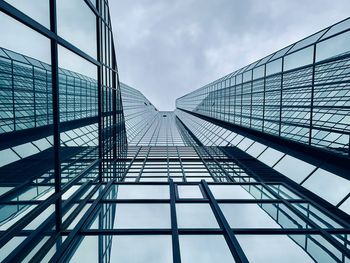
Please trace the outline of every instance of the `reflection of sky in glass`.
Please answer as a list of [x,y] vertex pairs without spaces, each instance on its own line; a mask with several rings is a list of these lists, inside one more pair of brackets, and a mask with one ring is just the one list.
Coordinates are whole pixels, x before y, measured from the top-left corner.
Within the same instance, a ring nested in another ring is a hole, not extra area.
[[219,226],[217,222],[209,204],[195,204],[176,204],[176,208],[178,227],[181,228],[218,228]]
[[97,56],[96,47],[97,42],[96,39],[96,19],[93,13],[83,0],[58,0],[57,3],[57,30],[59,35],[79,48],[94,58]]
[[116,214],[114,228],[120,229],[133,228],[170,228],[170,209],[169,204],[117,204],[116,209]]
[[305,263],[314,261],[308,254],[291,239],[286,235],[238,235],[237,238],[241,246],[245,252],[249,261],[253,263],[281,263],[279,262],[288,263],[293,263],[300,262]]
[[140,236],[136,235],[134,236],[113,236],[112,242],[111,257],[111,263],[117,262],[128,263],[137,263],[135,262],[144,263],[163,263],[172,262],[172,247],[171,236],[150,235],[146,236]]
[[97,79],[97,67],[93,64],[63,47],[59,45],[58,48],[58,56],[59,67],[79,73],[94,79]]
[[183,235],[179,237],[181,258],[181,263],[194,263],[192,262],[209,263],[216,262],[218,263],[235,262],[225,240],[223,236],[219,235]]
[[51,63],[50,54],[50,44],[49,40],[33,30],[8,16],[0,12],[0,32],[6,32],[6,34],[2,34],[0,38],[0,47],[2,47],[22,54],[27,56],[32,57],[49,64]]
[[302,185],[311,191],[315,193],[329,202],[336,205],[339,202],[348,194],[350,193],[350,181],[329,172],[320,168],[316,172],[311,175],[311,177],[306,180]]
[[30,17],[48,28],[49,28],[50,23],[49,18],[49,1],[47,0],[29,0],[31,1],[25,0],[4,0],[15,7]]
[[232,228],[281,228],[269,215],[269,214],[256,204],[220,204],[220,207],[223,212],[226,219]]

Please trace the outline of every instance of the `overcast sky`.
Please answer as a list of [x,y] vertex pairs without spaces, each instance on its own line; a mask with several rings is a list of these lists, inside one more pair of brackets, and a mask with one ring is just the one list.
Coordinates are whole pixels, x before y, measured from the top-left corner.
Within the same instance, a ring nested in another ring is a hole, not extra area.
[[175,106],[175,99],[214,80],[242,67],[317,31],[349,16],[350,0],[134,0],[130,1],[120,0],[109,0],[111,12],[115,41],[117,48],[117,57],[121,81],[139,90],[160,110],[173,110]]

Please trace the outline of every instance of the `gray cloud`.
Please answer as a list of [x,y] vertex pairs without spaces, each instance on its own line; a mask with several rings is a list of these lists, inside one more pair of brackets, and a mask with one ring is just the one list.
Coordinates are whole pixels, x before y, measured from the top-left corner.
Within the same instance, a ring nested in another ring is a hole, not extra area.
[[140,90],[161,110],[173,110],[175,99],[224,75],[250,63],[336,22],[347,17],[350,9],[350,1],[346,0],[333,1],[329,0],[183,0],[166,1],[162,0],[138,0],[128,1],[115,0],[109,1],[117,51],[117,56],[120,75],[122,81]]

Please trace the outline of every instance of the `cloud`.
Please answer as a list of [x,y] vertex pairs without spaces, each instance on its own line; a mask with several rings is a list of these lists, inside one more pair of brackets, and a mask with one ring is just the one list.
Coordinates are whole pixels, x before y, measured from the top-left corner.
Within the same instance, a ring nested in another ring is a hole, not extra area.
[[170,1],[158,0],[136,0],[132,1],[109,1],[117,52],[118,63],[121,80],[144,93],[154,105],[161,110],[173,110],[175,99],[212,81],[290,44],[338,21],[347,17],[350,6],[350,1],[346,0],[331,1],[327,0],[319,0],[316,5],[314,0],[185,0],[174,0]]

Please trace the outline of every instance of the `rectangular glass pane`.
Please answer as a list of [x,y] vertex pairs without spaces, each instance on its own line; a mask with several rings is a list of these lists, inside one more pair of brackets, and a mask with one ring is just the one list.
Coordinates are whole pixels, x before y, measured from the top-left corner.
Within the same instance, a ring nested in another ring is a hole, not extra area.
[[230,263],[235,262],[227,244],[224,237],[220,235],[180,235],[179,239],[180,245],[181,263],[191,263],[195,262],[208,263],[216,262],[225,263]]
[[181,228],[217,228],[219,227],[214,215],[209,204],[201,204],[188,203],[184,204],[176,204],[176,211],[178,227]]

